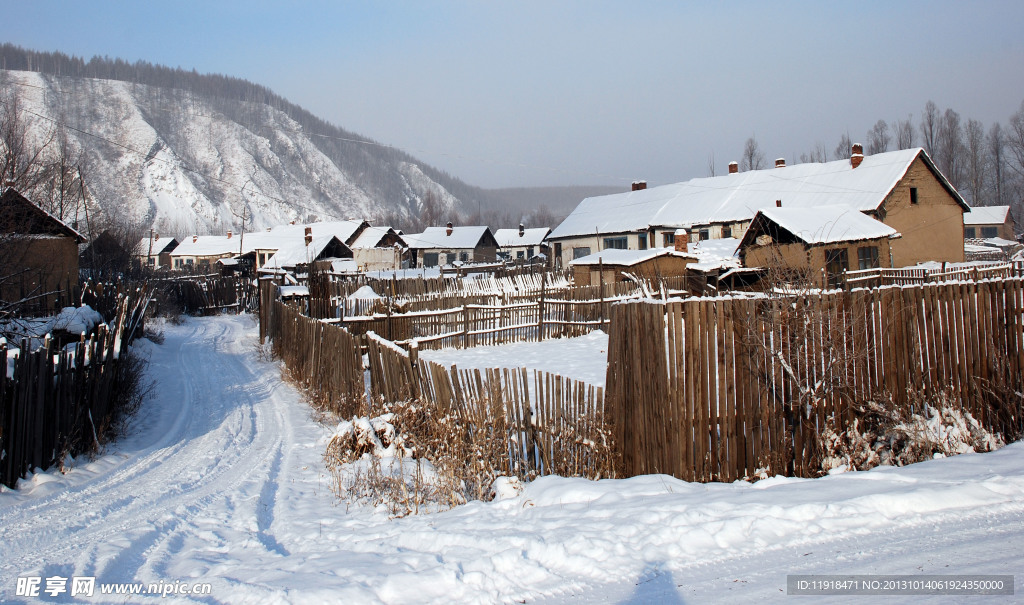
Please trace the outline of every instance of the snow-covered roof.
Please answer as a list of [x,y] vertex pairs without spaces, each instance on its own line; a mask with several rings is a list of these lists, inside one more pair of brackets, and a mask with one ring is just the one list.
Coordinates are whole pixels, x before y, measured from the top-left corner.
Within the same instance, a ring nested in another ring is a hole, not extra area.
[[652,227],[679,227],[750,220],[759,209],[771,206],[781,199],[786,208],[811,208],[824,205],[841,205],[861,211],[876,210],[918,157],[922,157],[954,197],[966,208],[961,198],[942,176],[922,148],[867,155],[857,168],[852,168],[848,159],[824,163],[810,163],[703,178],[652,188],[584,199],[570,215],[549,234],[549,239],[607,233],[638,231]]
[[972,207],[969,212],[964,214],[964,222],[965,226],[985,225],[1000,225],[1006,222],[1010,211],[1010,206],[987,206],[985,207]]
[[447,227],[429,227],[424,232],[417,234],[407,234],[402,237],[412,249],[474,249],[490,230],[487,226],[457,226],[452,228],[451,236],[447,234]]
[[726,238],[712,239],[689,243],[688,252],[697,258],[698,262],[687,267],[699,270],[708,271],[715,269],[732,268],[740,266],[741,262],[737,255],[737,251],[741,240],[732,237]]
[[675,256],[692,260],[696,260],[697,256],[687,253],[677,252],[671,248],[652,248],[644,250],[609,249],[573,260],[569,264],[570,266],[581,265],[588,266],[600,264],[618,266],[633,266],[642,262],[663,256]]
[[829,205],[809,208],[797,208],[775,207],[760,209],[758,214],[773,222],[808,244],[822,244],[884,238],[895,238],[901,236],[895,229],[855,209],[844,206]]
[[362,231],[355,239],[350,246],[352,248],[371,248],[378,247],[379,242],[389,234],[394,232],[391,228],[386,226],[380,227],[369,226]]
[[297,241],[291,241],[281,247],[263,265],[270,268],[283,268],[306,264],[319,258],[333,241],[339,243],[342,247],[344,245],[337,236],[328,234],[313,237],[307,246],[304,238]]
[[534,228],[524,229],[522,237],[520,236],[518,227],[515,229],[499,229],[493,232],[500,248],[507,248],[525,246],[539,246],[544,240],[550,232],[551,228]]
[[365,221],[331,221],[299,225],[281,225],[265,231],[240,234],[233,234],[230,238],[225,235],[195,236],[185,238],[171,254],[175,257],[192,256],[217,256],[246,254],[257,250],[278,251],[285,247],[305,246],[305,228],[310,228],[314,239],[333,236],[343,243],[356,236]]
[[[147,237],[142,239],[136,247],[135,255],[142,256],[148,256],[150,252],[154,255],[162,253],[167,248],[176,242],[175,238],[171,237],[160,237],[152,239]],[[152,247],[149,246],[152,241]]]

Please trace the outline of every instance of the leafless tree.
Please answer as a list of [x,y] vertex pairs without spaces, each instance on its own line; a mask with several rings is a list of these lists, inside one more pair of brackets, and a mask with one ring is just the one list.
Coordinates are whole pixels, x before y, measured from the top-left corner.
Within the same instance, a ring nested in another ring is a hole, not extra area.
[[993,205],[1003,205],[1004,195],[1004,185],[1006,161],[1006,139],[1000,123],[996,122],[990,128],[986,137],[986,145],[989,164],[989,186],[991,193],[990,199]]
[[712,177],[716,176],[716,170],[714,152],[712,151],[709,155],[707,161],[707,176]]
[[823,163],[828,161],[828,155],[824,143],[817,142],[814,147],[810,152],[801,154],[800,159],[800,163]]
[[834,157],[838,160],[851,158],[852,152],[852,143],[848,133],[844,133],[841,137],[839,142],[834,152]]
[[930,156],[934,156],[936,144],[936,140],[940,117],[937,107],[933,101],[929,100],[926,104],[921,118],[920,129],[922,137],[922,144],[925,150]]
[[878,120],[871,130],[867,134],[867,153],[870,155],[878,154],[887,151],[891,138],[889,131],[889,126],[887,122],[883,120]]
[[963,132],[960,115],[952,109],[946,109],[939,120],[936,132],[934,157],[941,171],[950,181],[955,188],[960,189],[964,183],[964,149]]
[[1005,136],[1006,147],[1010,152],[1008,164],[1015,173],[1020,177],[1024,178],[1024,101],[1022,101],[1020,108],[1010,117],[1008,131]]
[[914,127],[912,121],[912,117],[908,116],[906,120],[898,120],[894,123],[893,128],[895,135],[895,141],[897,149],[911,149],[914,145]]
[[984,128],[981,122],[973,119],[969,119],[964,130],[964,140],[965,160],[964,164],[966,189],[969,193],[971,205],[987,205],[984,199],[985,186],[987,179],[988,163],[986,155],[985,136]]
[[742,154],[740,164],[740,170],[744,171],[760,169],[764,167],[764,155],[754,137],[749,137],[746,142]]

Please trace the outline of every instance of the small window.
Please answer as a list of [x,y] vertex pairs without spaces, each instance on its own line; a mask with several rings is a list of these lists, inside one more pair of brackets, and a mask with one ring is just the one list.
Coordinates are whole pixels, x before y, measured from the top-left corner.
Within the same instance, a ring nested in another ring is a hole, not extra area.
[[848,256],[846,248],[841,249],[831,249],[825,250],[826,271],[828,280],[828,287],[833,288],[841,287],[843,274],[848,269]]
[[647,250],[647,234],[638,234],[638,250]]
[[627,237],[611,237],[607,238],[604,238],[604,249],[628,249],[628,242]]
[[438,266],[439,260],[439,253],[423,253],[423,267],[431,267]]
[[522,260],[520,259],[524,259],[525,255],[524,251],[517,251],[516,254],[516,258]]
[[972,239],[976,238],[976,231],[975,227],[964,227],[964,237],[968,239]]
[[998,227],[981,227],[981,234],[982,238],[993,238],[998,236]]
[[862,247],[858,248],[858,265],[861,270],[877,268],[879,267],[878,254],[878,248],[873,246],[871,247]]
[[674,246],[674,240],[675,238],[674,233],[670,233],[666,232],[667,233],[663,233],[663,247],[670,247]]
[[527,258],[532,258],[534,255],[534,249],[531,245],[531,247],[527,247],[526,254]]
[[917,188],[911,186],[910,191],[910,198],[911,204],[917,204],[918,202],[918,193]]
[[459,257],[462,262],[468,262],[469,258],[469,256],[467,252],[464,252],[460,253]]
[[731,238],[732,236],[732,231],[731,227],[726,226],[722,228],[722,238]]
[[578,259],[590,255],[590,247],[575,247],[571,250],[573,250],[573,260]]
[[699,232],[699,241],[705,241],[709,239],[710,239],[710,234],[709,229],[701,229]]

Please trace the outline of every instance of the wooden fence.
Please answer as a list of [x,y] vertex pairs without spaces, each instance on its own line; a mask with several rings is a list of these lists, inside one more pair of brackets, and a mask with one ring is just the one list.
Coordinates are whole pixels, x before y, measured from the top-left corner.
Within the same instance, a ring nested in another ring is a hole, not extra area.
[[1016,277],[1024,277],[1024,261],[1014,261],[1005,263],[1000,263],[946,266],[932,269],[918,268],[878,268],[844,272],[844,289],[868,287],[878,287],[888,285],[912,285],[938,282],[964,280],[978,281],[984,279],[998,279]]
[[464,370],[418,359],[416,347],[408,352],[371,332],[367,335],[369,368],[374,401],[405,401],[416,398],[438,416],[453,415],[475,431],[489,431],[489,439],[502,441],[500,449],[504,451],[502,472],[523,477],[548,474],[567,476],[606,477],[615,475],[615,464],[605,417],[603,389],[557,375],[534,370],[501,368]]
[[828,422],[842,429],[855,419],[851,403],[884,397],[909,412],[917,412],[928,396],[950,391],[983,426],[1011,437],[1023,432],[1021,397],[1024,354],[1024,281],[1018,278],[967,283],[944,283],[818,294],[796,298],[736,299],[720,298],[661,303],[623,303],[613,307],[609,339],[608,404],[626,475],[667,473],[686,480],[727,481],[752,476],[760,469],[812,477],[820,468],[815,441]]
[[[6,367],[0,374],[0,483],[12,487],[33,468],[47,468],[60,461],[65,454],[77,455],[98,446],[98,438],[112,413],[111,400],[118,383],[118,361],[145,314],[148,297],[143,288],[135,297],[120,296],[112,323],[102,325],[87,339],[83,338],[72,350],[57,350],[53,339],[46,338],[42,347],[29,352],[28,340],[23,340],[9,377]],[[7,360],[8,344],[0,338],[0,357]]]
[[[476,433],[487,432],[489,441],[498,440],[504,453],[501,471],[522,476],[553,473],[588,477],[611,476],[615,471],[609,433],[605,423],[603,389],[556,375],[523,369],[461,370],[419,360],[415,344],[410,352],[372,332],[357,337],[341,327],[306,317],[299,310],[277,300],[266,306],[267,334],[291,375],[323,405],[344,417],[381,413],[378,403],[417,400],[438,415],[452,415]],[[367,395],[361,352],[364,345],[368,354],[369,399]]]
[[228,310],[237,311],[257,311],[260,300],[258,289],[253,279],[239,276],[186,276],[154,281],[158,304],[162,306],[172,305],[187,314],[208,314]]

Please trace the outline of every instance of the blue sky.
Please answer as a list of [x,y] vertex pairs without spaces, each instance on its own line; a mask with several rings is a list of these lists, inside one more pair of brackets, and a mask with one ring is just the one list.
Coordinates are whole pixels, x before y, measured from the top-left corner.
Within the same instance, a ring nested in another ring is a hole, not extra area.
[[791,161],[820,142],[831,152],[844,132],[859,141],[878,119],[893,120],[918,115],[927,100],[988,124],[1006,121],[1024,99],[1024,2],[679,3],[675,2],[182,2],[3,2],[5,41],[38,50],[56,50],[85,57],[104,55],[236,76],[258,82],[337,125],[396,146],[471,183],[486,186],[522,186],[556,184],[624,184],[644,178],[654,185],[705,175],[712,152],[719,173],[739,156],[746,138],[755,135],[769,161],[782,156]]

